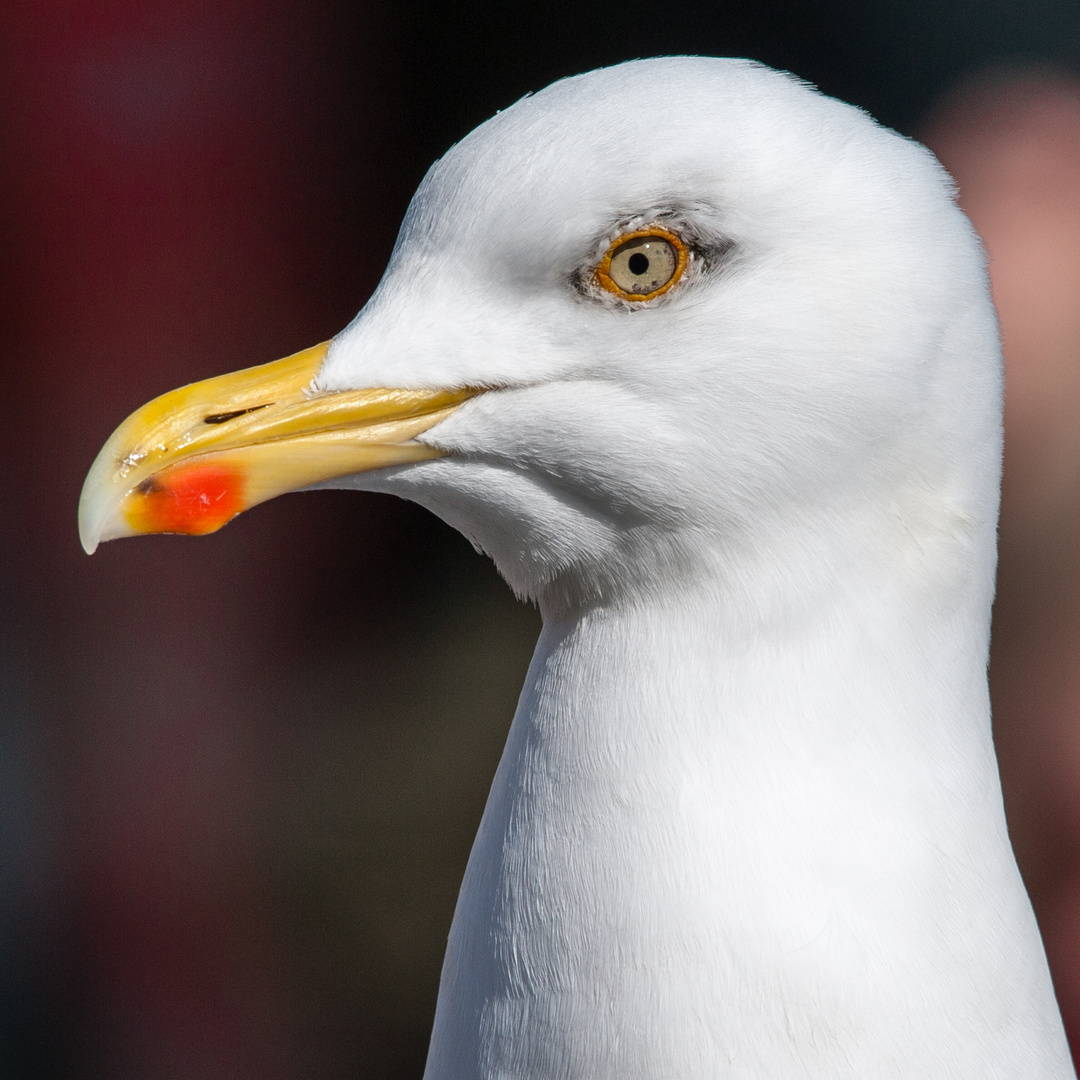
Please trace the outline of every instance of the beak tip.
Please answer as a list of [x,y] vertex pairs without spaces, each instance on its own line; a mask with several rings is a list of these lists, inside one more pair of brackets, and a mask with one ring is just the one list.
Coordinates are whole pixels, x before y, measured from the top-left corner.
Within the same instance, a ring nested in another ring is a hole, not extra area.
[[109,537],[104,536],[110,508],[107,491],[102,490],[103,485],[100,480],[101,468],[96,461],[87,478],[80,496],[78,511],[78,529],[80,542],[87,555],[93,555],[102,540]]
[[79,538],[82,546],[87,555],[93,555],[99,544],[101,537],[100,523],[91,520],[91,516],[87,511],[88,507],[84,499],[79,506],[78,524]]

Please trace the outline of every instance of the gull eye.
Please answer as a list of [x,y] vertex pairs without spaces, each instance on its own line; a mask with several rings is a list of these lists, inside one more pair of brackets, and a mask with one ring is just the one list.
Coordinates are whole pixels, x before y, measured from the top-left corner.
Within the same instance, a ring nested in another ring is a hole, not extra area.
[[658,227],[655,226],[623,235],[612,244],[596,269],[596,279],[603,288],[623,299],[640,302],[650,300],[671,288],[679,279],[685,269],[688,258],[688,246],[676,235]]

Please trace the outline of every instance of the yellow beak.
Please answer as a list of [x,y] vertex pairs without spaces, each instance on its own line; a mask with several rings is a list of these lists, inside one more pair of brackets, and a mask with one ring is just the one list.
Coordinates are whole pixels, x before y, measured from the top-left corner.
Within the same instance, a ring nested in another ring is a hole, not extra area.
[[410,390],[388,389],[316,392],[309,388],[327,353],[327,342],[284,359],[183,387],[154,399],[123,422],[100,451],[85,480],[79,507],[79,532],[84,549],[92,554],[100,541],[144,533],[204,534],[217,530],[239,512],[283,493],[360,472],[438,457],[441,452],[413,440],[443,419],[479,390]]

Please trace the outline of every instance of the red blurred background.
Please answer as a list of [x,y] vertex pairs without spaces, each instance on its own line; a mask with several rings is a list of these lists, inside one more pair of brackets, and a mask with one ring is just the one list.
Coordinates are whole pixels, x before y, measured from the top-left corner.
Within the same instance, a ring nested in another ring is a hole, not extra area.
[[487,114],[560,75],[650,52],[747,54],[793,70],[904,131],[920,131],[959,178],[961,199],[988,242],[1009,365],[1006,486],[992,682],[1010,825],[1043,927],[1067,1022],[1080,1039],[1080,415],[1080,94],[1067,72],[1079,55],[1080,15],[1070,3],[766,3],[735,13],[707,3],[675,3],[644,37],[636,21],[578,5],[502,6],[474,2],[424,6],[283,0],[41,2],[0,10],[0,219],[4,388],[0,680],[0,1077],[417,1077],[422,1069],[442,950],[456,889],[538,625],[462,540],[418,510],[388,499],[344,493],[305,494],[262,506],[205,541],[163,538],[107,546],[90,561],[79,550],[74,513],[84,472],[113,426],[147,398],[184,382],[285,355],[339,331],[376,285],[410,193],[430,161]]

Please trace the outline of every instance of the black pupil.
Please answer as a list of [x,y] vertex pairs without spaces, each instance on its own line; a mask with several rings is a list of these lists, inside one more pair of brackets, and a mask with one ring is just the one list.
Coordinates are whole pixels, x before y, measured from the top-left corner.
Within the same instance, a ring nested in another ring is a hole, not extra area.
[[649,268],[649,257],[639,251],[629,256],[627,265],[632,274],[639,276],[645,274]]

